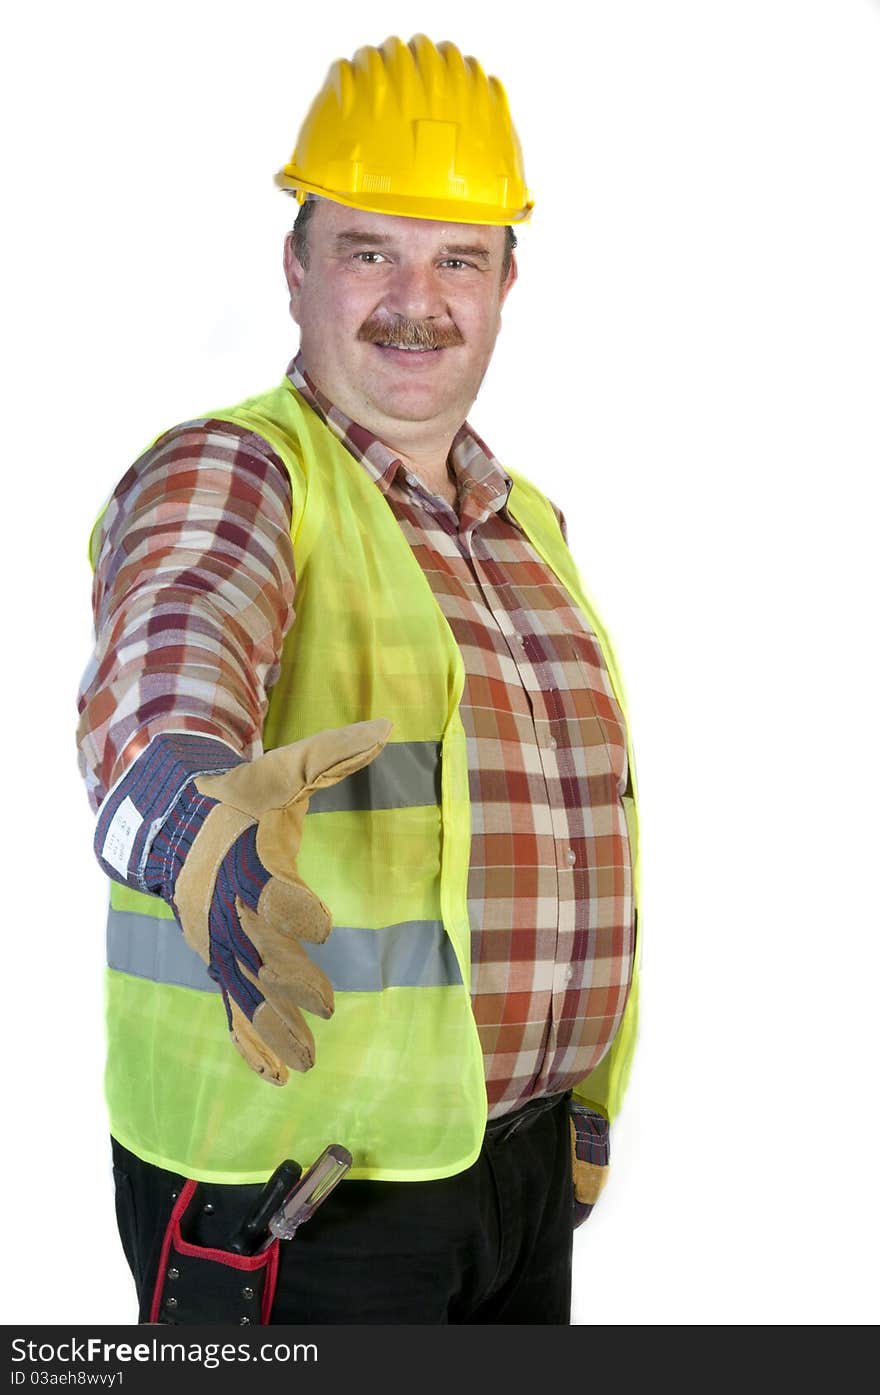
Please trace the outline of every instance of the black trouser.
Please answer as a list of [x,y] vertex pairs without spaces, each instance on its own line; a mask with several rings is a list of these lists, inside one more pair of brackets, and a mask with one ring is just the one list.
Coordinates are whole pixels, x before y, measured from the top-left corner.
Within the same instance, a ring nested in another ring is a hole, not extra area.
[[[481,1153],[471,1168],[447,1179],[413,1183],[343,1180],[290,1242],[281,1242],[277,1289],[270,1322],[296,1324],[569,1324],[570,1312],[573,1206],[568,1093],[532,1102],[488,1125]],[[137,1286],[140,1321],[148,1321],[165,1231],[183,1178],[144,1162],[112,1140],[118,1223],[123,1246]],[[190,1207],[193,1243],[222,1249],[262,1189],[258,1185],[199,1184]],[[215,1321],[208,1312],[199,1321]]]

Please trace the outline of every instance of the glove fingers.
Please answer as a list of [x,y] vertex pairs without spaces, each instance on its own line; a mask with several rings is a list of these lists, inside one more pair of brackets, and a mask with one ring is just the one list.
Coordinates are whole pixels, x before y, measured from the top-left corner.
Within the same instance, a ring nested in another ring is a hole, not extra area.
[[299,1040],[288,1031],[278,1030],[282,1024],[264,1002],[257,1010],[252,1024],[234,1001],[228,1003],[232,1021],[230,1033],[234,1045],[250,1068],[269,1083],[281,1086],[289,1079],[288,1065],[301,1072],[307,1069],[314,1063],[314,1043],[307,1025],[303,1022],[303,1032]]
[[582,1203],[595,1204],[608,1179],[610,1166],[594,1164],[577,1159],[573,1161],[573,1182],[576,1201]]
[[266,1046],[242,1011],[233,1000],[229,1000],[228,1006],[231,1017],[230,1037],[234,1045],[249,1067],[258,1075],[269,1083],[277,1085],[284,1085],[289,1077],[288,1069],[280,1058]]
[[244,930],[263,962],[255,979],[244,965],[239,964],[242,973],[272,1004],[282,1019],[287,1020],[297,1032],[303,1020],[299,1009],[303,1008],[326,1020],[332,1015],[334,1007],[333,987],[326,975],[308,956],[294,937],[280,933],[271,927],[239,900],[236,907]]
[[315,1061],[315,1050],[314,1037],[304,1017],[293,1002],[285,1002],[283,1018],[276,1009],[276,1005],[266,1000],[255,1016],[253,1025],[260,1037],[272,1051],[294,1069],[301,1072],[311,1069]]
[[280,880],[275,877],[271,878],[264,888],[257,904],[259,915],[266,925],[288,937],[292,936],[316,944],[323,943],[329,935],[333,925],[331,912],[324,902],[294,873],[290,880]]
[[[262,984],[242,965],[236,964],[230,973],[225,967],[220,979],[230,1019],[230,1032],[234,1044],[251,1068],[271,1083],[281,1085],[288,1079],[287,1065],[298,1071],[305,1071],[314,1064],[314,1037],[297,1005],[296,997],[284,988],[270,983],[266,985],[274,1001],[270,1003],[262,991]],[[259,999],[251,1019],[240,1004],[247,1003],[249,1011],[255,997]]]
[[[228,1006],[233,1003],[248,1020],[252,1019],[258,1007],[263,1003],[264,996],[256,978],[256,965],[253,973],[237,956],[234,949],[229,944],[216,942],[212,945],[209,969],[209,974],[219,986]],[[251,953],[256,961],[256,952],[251,946]]]

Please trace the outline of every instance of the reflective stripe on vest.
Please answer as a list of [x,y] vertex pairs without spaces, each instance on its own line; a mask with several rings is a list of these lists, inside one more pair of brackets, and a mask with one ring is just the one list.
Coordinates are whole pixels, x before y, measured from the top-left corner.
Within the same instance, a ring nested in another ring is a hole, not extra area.
[[[329,978],[335,990],[374,992],[388,987],[461,984],[461,972],[441,920],[404,922],[376,929],[335,926],[330,939],[320,946],[301,942],[304,950]],[[371,763],[328,788],[315,791],[310,797],[307,818],[329,812],[374,810],[440,805],[440,743],[414,741],[387,745]],[[107,964],[112,969],[154,981],[219,994],[203,960],[185,941],[176,922],[146,914],[111,907],[107,923]]]
[[440,804],[441,745],[435,741],[419,741],[397,742],[392,741],[366,766],[327,788],[315,791],[310,797],[307,816],[324,812],[390,809]]
[[[300,942],[307,955],[326,973],[336,991],[378,992],[387,988],[461,984],[460,968],[441,921],[405,922],[377,930],[335,926],[325,944],[317,945]],[[176,922],[110,907],[107,925],[107,963],[112,969],[149,980],[207,992],[220,993],[200,956],[187,944]]]

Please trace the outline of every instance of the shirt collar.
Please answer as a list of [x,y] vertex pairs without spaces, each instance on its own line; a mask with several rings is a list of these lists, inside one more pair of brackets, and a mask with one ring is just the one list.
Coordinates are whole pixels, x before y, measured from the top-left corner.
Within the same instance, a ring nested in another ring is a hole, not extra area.
[[[359,460],[384,494],[399,471],[406,476],[407,467],[395,452],[364,427],[353,421],[319,390],[306,371],[301,350],[287,368],[287,376],[307,403],[355,458]],[[471,506],[495,512],[505,507],[512,481],[475,431],[465,421],[453,440],[449,458],[458,480],[461,497],[469,494]]]

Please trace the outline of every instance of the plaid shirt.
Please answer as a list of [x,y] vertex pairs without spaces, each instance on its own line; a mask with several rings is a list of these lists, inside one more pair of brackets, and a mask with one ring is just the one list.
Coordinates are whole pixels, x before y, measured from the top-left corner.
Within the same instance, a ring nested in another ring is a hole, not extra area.
[[[428,490],[392,450],[348,418],[314,387],[298,355],[287,371],[295,387],[383,491],[461,649],[466,677],[460,710],[467,740],[472,828],[468,889],[472,945],[472,1002],[483,1050],[490,1118],[501,1116],[532,1098],[573,1087],[600,1061],[617,1030],[629,990],[633,950],[632,868],[621,798],[628,779],[624,725],[599,647],[584,617],[505,508],[511,480],[467,423],[457,433],[449,457],[459,485],[459,512]],[[286,471],[265,441],[230,423],[201,419],[167,431],[120,480],[106,511],[93,591],[97,646],[79,690],[78,755],[94,809],[124,767],[160,729],[190,729],[219,736],[250,758],[259,754],[268,691],[277,677],[283,637],[295,619],[295,563],[290,536],[290,490]]]

